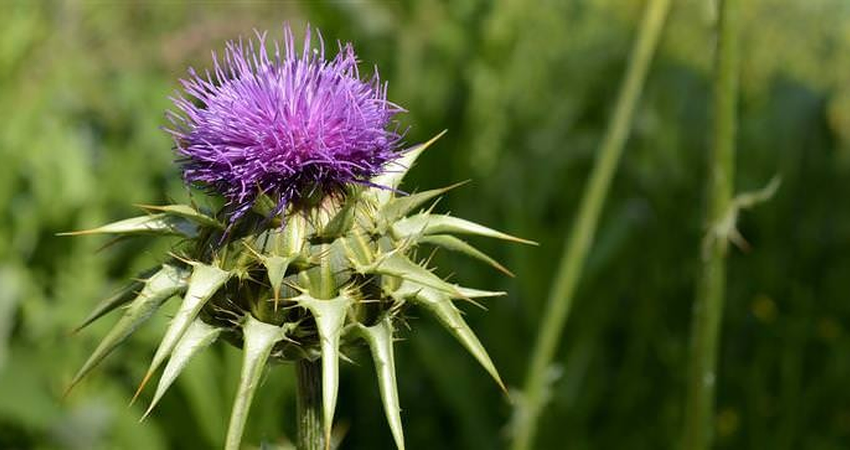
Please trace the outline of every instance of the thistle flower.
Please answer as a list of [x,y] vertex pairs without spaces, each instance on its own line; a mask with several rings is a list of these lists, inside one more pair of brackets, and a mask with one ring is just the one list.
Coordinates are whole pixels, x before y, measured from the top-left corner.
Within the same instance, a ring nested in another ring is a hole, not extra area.
[[202,185],[226,197],[234,209],[233,218],[241,216],[262,193],[273,197],[279,211],[289,204],[326,193],[342,192],[349,183],[366,183],[381,171],[388,161],[396,158],[400,135],[389,127],[393,125],[393,116],[402,109],[386,100],[387,84],[381,84],[377,69],[370,81],[361,81],[358,69],[358,62],[351,44],[339,44],[339,51],[333,59],[326,59],[324,45],[319,33],[319,48],[312,48],[310,29],[306,32],[303,49],[299,55],[290,29],[285,26],[283,42],[273,41],[273,58],[267,50],[266,33],[260,34],[246,46],[243,41],[228,43],[221,62],[213,52],[214,70],[202,76],[190,68],[188,80],[181,80],[185,93],[173,99],[180,113],[167,113],[174,127],[168,130],[175,140],[185,181]]
[[[466,254],[509,274],[499,263],[454,235],[474,235],[520,242],[526,241],[450,215],[433,213],[433,201],[456,185],[403,196],[397,188],[411,165],[439,136],[423,144],[396,152],[400,135],[387,129],[399,108],[386,101],[386,85],[360,81],[352,48],[345,44],[334,59],[326,61],[322,47],[311,52],[309,33],[301,57],[295,55],[292,34],[286,29],[283,58],[276,42],[273,60],[267,56],[264,34],[258,34],[257,44],[228,44],[224,64],[214,61],[215,78],[194,76],[183,84],[189,97],[175,100],[183,115],[170,115],[186,182],[202,184],[229,201],[221,211],[208,212],[186,204],[145,207],[147,214],[73,234],[176,235],[183,237],[162,264],[151,268],[123,290],[100,303],[79,328],[124,305],[123,314],[71,381],[73,387],[174,295],[183,295],[182,304],[169,324],[136,395],[165,363],[146,417],[193,356],[219,339],[243,349],[243,369],[227,432],[226,449],[238,450],[256,387],[269,361],[295,363],[300,374],[320,373],[302,393],[322,411],[305,415],[319,420],[299,420],[299,449],[328,449],[337,396],[340,356],[344,348],[365,344],[372,354],[386,416],[398,449],[404,448],[393,348],[398,326],[412,306],[428,313],[441,323],[504,389],[495,366],[453,301],[499,296],[505,293],[467,288],[441,279],[416,252],[423,245]],[[277,220],[267,220],[273,211]]]

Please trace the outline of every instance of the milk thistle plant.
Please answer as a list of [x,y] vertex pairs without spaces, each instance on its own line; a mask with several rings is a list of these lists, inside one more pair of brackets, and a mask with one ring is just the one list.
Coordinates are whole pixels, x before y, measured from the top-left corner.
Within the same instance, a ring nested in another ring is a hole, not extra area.
[[386,417],[397,447],[404,448],[392,344],[410,306],[431,314],[464,346],[500,386],[504,387],[491,359],[453,302],[503,295],[499,292],[462,287],[437,276],[417,248],[437,247],[466,254],[507,273],[501,265],[455,235],[475,235],[519,242],[529,242],[459,218],[434,212],[433,203],[453,186],[409,194],[398,189],[402,178],[422,152],[438,138],[404,149],[395,116],[403,109],[387,100],[387,86],[375,75],[365,81],[358,72],[358,61],[350,44],[341,45],[335,57],[328,58],[320,35],[315,45],[308,27],[300,52],[288,27],[284,27],[283,41],[270,41],[261,32],[253,39],[228,43],[221,59],[213,55],[213,69],[202,74],[190,69],[181,93],[173,98],[177,111],[167,113],[184,181],[222,199],[219,209],[210,212],[192,203],[144,207],[145,215],[70,234],[175,235],[182,237],[161,265],[154,267],[114,296],[101,302],[82,324],[81,328],[123,305],[121,316],[70,383],[74,386],[173,296],[182,296],[182,304],[170,322],[136,395],[164,365],[146,417],[192,358],[215,341],[224,341],[243,350],[242,372],[227,431],[226,449],[238,450],[252,400],[263,371],[274,362],[294,363],[298,377],[298,448],[328,449],[338,390],[339,359],[351,346],[366,345],[372,354]]

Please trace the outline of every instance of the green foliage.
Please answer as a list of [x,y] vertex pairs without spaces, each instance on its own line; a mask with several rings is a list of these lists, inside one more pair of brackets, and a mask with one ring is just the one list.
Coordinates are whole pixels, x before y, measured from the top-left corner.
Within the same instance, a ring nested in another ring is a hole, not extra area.
[[[64,401],[59,399],[81,363],[108,329],[109,321],[93,324],[69,338],[101,298],[109,298],[132,277],[146,278],[180,236],[162,244],[146,237],[101,248],[102,238],[57,238],[54,233],[85,228],[139,214],[131,205],[189,202],[175,169],[162,113],[186,66],[207,67],[210,49],[254,28],[274,30],[285,19],[297,27],[306,20],[322,29],[327,40],[353,40],[363,61],[380,66],[392,100],[408,108],[409,142],[424,141],[432,130],[452,129],[413,170],[405,189],[412,191],[471,178],[473,188],[456,189],[439,207],[540,242],[540,247],[479,245],[518,275],[510,280],[488,267],[445,261],[458,253],[437,251],[432,265],[457,269],[457,279],[510,294],[489,303],[486,315],[469,308],[463,320],[475,329],[509,388],[521,384],[564,232],[571,226],[586,175],[606,124],[643,3],[603,0],[520,2],[426,0],[415,2],[339,2],[216,4],[10,3],[0,13],[0,207],[5,212],[0,234],[0,448],[116,449],[220,448],[242,366],[241,354],[225,346],[213,346],[190,361],[155,411],[142,425],[143,406],[125,407],[169,322],[157,314]],[[738,227],[752,248],[748,253],[732,251],[718,383],[717,448],[838,449],[850,441],[850,396],[844,387],[850,369],[847,286],[850,269],[850,215],[845,198],[850,189],[850,12],[844,0],[755,0],[743,3],[742,72],[737,186],[741,192],[758,188],[778,172],[784,183],[771,202],[742,214]],[[689,321],[697,252],[706,231],[700,228],[713,26],[708,1],[676,1],[640,105],[635,128],[603,214],[549,388],[551,399],[537,440],[540,449],[670,448],[679,436]],[[423,317],[394,349],[407,448],[500,449],[511,408],[437,322]],[[342,363],[337,419],[351,424],[342,448],[392,448],[368,354],[349,355],[358,365]],[[271,371],[258,387],[244,441],[282,445],[280,436],[294,436],[288,411],[294,411],[294,377],[284,371]],[[163,306],[174,314],[177,302]]]

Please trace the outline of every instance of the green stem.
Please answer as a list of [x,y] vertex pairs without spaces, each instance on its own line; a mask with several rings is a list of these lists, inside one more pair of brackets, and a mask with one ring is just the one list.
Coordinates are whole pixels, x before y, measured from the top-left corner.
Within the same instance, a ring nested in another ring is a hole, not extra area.
[[512,450],[527,450],[531,448],[540,414],[547,399],[551,363],[556,353],[573,300],[574,293],[585,263],[588,251],[593,241],[600,213],[630,130],[635,108],[644,84],[646,76],[670,7],[670,0],[650,0],[646,8],[637,40],[634,45],[624,81],[620,89],[614,114],[601,144],[595,164],[588,180],[576,221],[565,247],[548,300],[542,323],[532,357],[523,395],[515,416]]
[[298,450],[326,450],[323,422],[322,399],[322,383],[321,360],[313,361],[303,359],[296,362],[297,386],[297,432]]
[[[692,328],[689,375],[688,374],[682,446],[683,450],[702,450],[710,448],[713,435],[716,364],[725,289],[725,260],[728,244],[727,237],[710,234],[701,258],[701,273],[697,282]],[[723,221],[731,206],[733,193],[736,122],[737,81],[739,61],[738,46],[739,30],[737,0],[719,0],[718,34],[714,89],[714,134],[707,183],[707,226],[710,233],[714,233],[715,225]]]

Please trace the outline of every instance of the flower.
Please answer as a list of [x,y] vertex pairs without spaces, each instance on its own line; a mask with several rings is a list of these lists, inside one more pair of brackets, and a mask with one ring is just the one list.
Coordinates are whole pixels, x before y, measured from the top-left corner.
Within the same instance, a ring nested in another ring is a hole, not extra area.
[[297,54],[291,29],[284,25],[284,42],[273,41],[274,55],[267,52],[266,33],[256,33],[256,40],[228,42],[222,61],[213,53],[214,70],[202,76],[190,67],[188,79],[181,80],[184,92],[172,99],[179,112],[167,112],[173,127],[167,130],[174,138],[184,180],[225,196],[232,209],[230,220],[234,221],[247,212],[262,193],[277,201],[277,212],[317,194],[342,193],[350,183],[367,183],[397,156],[401,137],[393,117],[404,109],[386,100],[387,85],[381,83],[376,69],[371,80],[360,80],[356,56],[351,43],[339,44],[339,51],[333,59],[326,59],[320,32],[318,48],[312,48],[310,28],[305,33],[303,52]]

